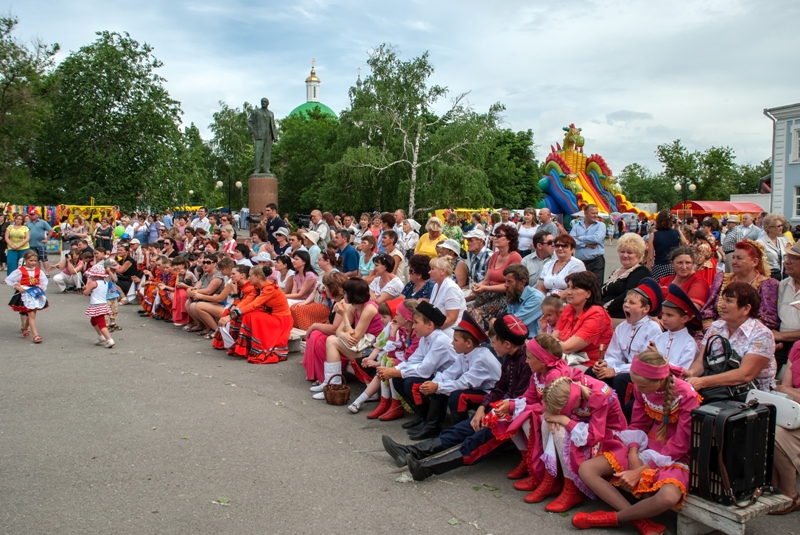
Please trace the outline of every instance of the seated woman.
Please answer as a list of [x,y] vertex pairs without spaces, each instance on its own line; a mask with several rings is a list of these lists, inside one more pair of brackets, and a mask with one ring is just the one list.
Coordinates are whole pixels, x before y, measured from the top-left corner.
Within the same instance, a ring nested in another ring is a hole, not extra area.
[[362,238],[358,246],[359,251],[359,276],[369,284],[375,276],[374,269],[375,250],[377,241],[370,233],[366,233]]
[[496,250],[489,259],[485,278],[478,283],[472,285],[471,302],[467,305],[467,309],[475,320],[487,331],[489,330],[490,322],[505,309],[506,304],[505,295],[506,289],[503,271],[509,264],[520,263],[522,259],[517,251],[518,239],[518,232],[516,228],[510,225],[496,225],[491,236],[494,238],[493,244]]
[[198,280],[189,268],[189,261],[181,255],[172,259],[171,264],[176,276],[175,286],[175,290],[173,294],[172,319],[174,325],[179,326],[183,326],[189,323],[190,317],[186,311],[187,293],[188,289],[194,286]]
[[426,224],[426,233],[420,236],[418,241],[414,249],[414,253],[423,254],[431,258],[437,257],[436,246],[437,244],[446,240],[447,238],[443,233],[443,221],[439,218],[433,215]]
[[[800,470],[800,429],[791,430],[779,426],[775,427],[775,440],[773,473],[772,482],[782,493],[792,499],[792,503],[784,509],[770,513],[772,515],[783,515],[800,509],[800,495],[797,490],[797,475]],[[795,344],[789,354],[787,367],[784,371],[780,385],[776,386],[774,390],[787,396],[795,402],[800,404],[800,344]]]
[[642,237],[634,233],[627,233],[618,239],[617,250],[621,267],[615,270],[603,286],[601,292],[601,301],[609,316],[618,320],[625,320],[625,315],[623,309],[623,304],[628,291],[637,287],[643,278],[651,277],[651,271],[642,264],[645,256],[646,246]]
[[271,364],[286,360],[288,356],[288,343],[292,325],[292,318],[286,297],[277,285],[268,279],[270,268],[253,267],[250,271],[249,279],[252,286],[258,291],[258,295],[248,304],[230,309],[231,320],[241,321],[240,333],[234,348],[234,355],[247,358],[249,363],[260,364]]
[[430,256],[419,254],[414,254],[409,258],[408,265],[408,274],[409,282],[403,287],[402,294],[406,299],[426,300],[430,298],[431,293],[434,283],[430,279]]
[[[192,303],[187,305],[187,311],[192,318],[205,329],[200,334],[207,339],[212,339],[217,328],[217,322],[221,317],[225,307],[224,304],[230,294],[232,289],[231,285],[224,285],[219,293],[204,293],[195,289],[188,292],[188,296]],[[219,260],[217,264],[217,268],[223,279],[230,276],[232,269],[236,263],[230,258],[226,257]]]
[[68,253],[54,268],[60,271],[53,277],[53,281],[61,292],[65,293],[70,286],[76,289],[80,289],[82,285],[82,279],[81,274],[84,268],[84,265],[80,258],[80,251],[74,250]]
[[326,360],[326,343],[328,336],[333,335],[339,326],[343,317],[333,311],[334,305],[343,299],[342,285],[349,279],[342,273],[337,271],[324,275],[322,279],[326,299],[324,302],[328,308],[328,315],[325,320],[313,324],[306,329],[306,345],[303,359],[307,380],[313,381],[315,387],[324,376],[323,364]]
[[576,243],[573,237],[568,234],[562,234],[555,238],[555,259],[546,261],[542,266],[537,288],[543,295],[558,295],[566,289],[567,285],[565,279],[570,274],[586,270],[583,262],[573,256],[576,248]]
[[198,301],[203,299],[198,296],[216,296],[224,291],[224,277],[217,267],[217,257],[214,253],[204,256],[201,265],[202,274],[196,284],[191,288],[187,290],[187,300],[185,306],[187,313],[191,319],[189,323],[182,330],[189,332],[197,332],[203,335],[217,329],[215,324],[213,328],[206,325],[193,313],[193,309]]
[[453,268],[452,278],[459,288],[464,289],[468,289],[469,277],[469,271],[466,262],[460,256],[461,247],[459,242],[452,239],[448,239],[436,245],[438,257],[445,257],[449,258]]
[[710,287],[713,283],[714,279],[718,272],[717,267],[717,257],[715,240],[712,235],[699,231],[694,234],[691,247],[694,250],[696,259],[696,271],[697,277],[704,281]]
[[331,273],[338,272],[333,263],[337,261],[336,256],[332,257],[326,252],[322,252],[318,257],[318,262],[321,272],[314,290],[304,301],[290,306],[292,314],[294,327],[301,330],[307,331],[312,325],[327,323],[333,304],[329,289],[325,286],[325,276]]
[[[739,368],[718,374],[703,377],[704,369],[704,358],[703,351],[699,352],[697,357],[685,374],[689,383],[702,395],[701,389],[722,386],[739,386],[754,380],[758,389],[769,392],[775,385],[776,366],[774,337],[771,330],[758,319],[763,317],[763,311],[759,314],[762,301],[757,292],[752,286],[741,282],[734,282],[727,285],[720,294],[718,307],[719,319],[713,322],[705,333],[701,346],[704,350],[709,339],[717,334],[729,340],[732,349],[738,353],[742,358]],[[778,282],[773,279],[767,279],[773,282]],[[736,253],[740,252],[737,245]],[[734,263],[737,257],[734,253]]]
[[[351,279],[343,284],[344,299],[334,306],[334,311],[343,318],[335,333],[327,338],[324,368],[324,377],[319,386],[310,387],[314,394],[313,399],[324,400],[323,388],[329,381],[333,384],[341,383],[341,378],[333,376],[340,374],[344,366],[342,360],[345,364],[350,360],[354,361],[363,357],[363,350],[369,347],[383,328],[377,305],[374,301],[370,301],[369,288],[366,282],[361,279]],[[357,377],[366,384],[372,379],[364,373],[359,375],[360,366],[353,364],[352,368]]]
[[305,251],[295,251],[292,256],[292,263],[295,273],[293,283],[293,288],[291,292],[285,292],[285,294],[290,306],[296,304],[301,303],[311,296],[316,286],[318,280],[318,276],[312,265],[309,253]]
[[118,264],[115,269],[118,277],[117,285],[123,297],[120,300],[120,304],[123,305],[128,303],[126,296],[132,293],[131,288],[139,281],[142,274],[133,255],[130,250],[129,246],[121,244],[118,248],[120,255],[118,258]]
[[720,314],[723,300],[722,293],[729,284],[740,283],[749,284],[758,294],[760,298],[760,314],[757,318],[769,329],[778,330],[780,323],[777,310],[777,302],[779,282],[771,277],[762,244],[749,240],[736,243],[731,260],[732,273],[718,273],[710,290],[709,298],[701,310],[704,329],[708,329],[711,324],[721,318]]
[[237,264],[233,268],[230,278],[229,284],[232,288],[230,294],[234,298],[230,307],[226,307],[221,317],[218,321],[219,327],[212,342],[212,347],[220,350],[227,349],[229,355],[234,356],[233,346],[238,338],[241,322],[235,320],[231,321],[230,310],[237,307],[241,310],[241,308],[246,306],[255,299],[257,292],[249,280],[250,267],[245,265]]
[[379,305],[385,302],[396,298],[401,295],[403,288],[403,284],[397,275],[393,274],[395,263],[395,257],[388,254],[380,254],[375,257],[374,264],[374,269],[375,277],[369,285],[370,293],[370,299]]
[[292,263],[292,259],[288,256],[284,255],[280,255],[275,258],[274,265],[274,271],[270,277],[272,279],[276,282],[281,290],[286,294],[292,293],[294,284],[294,278],[295,272],[291,269]]
[[453,271],[453,266],[448,257],[430,259],[430,276],[434,284],[430,298],[430,303],[442,312],[446,319],[440,330],[452,338],[454,326],[459,324],[466,309],[466,301],[462,291],[452,279]]
[[595,275],[587,270],[566,276],[567,288],[562,295],[566,302],[552,335],[560,340],[565,358],[570,365],[579,364],[586,367],[593,367],[599,356],[600,345],[607,347],[613,335],[611,318],[601,305],[599,284]]
[[690,298],[695,305],[700,308],[704,305],[708,298],[710,290],[709,286],[701,277],[696,274],[696,269],[697,259],[694,251],[691,247],[685,246],[674,248],[669,257],[673,274],[662,277],[658,282],[662,290],[662,295],[667,299],[669,294],[668,289],[670,284],[674,284],[680,287]]

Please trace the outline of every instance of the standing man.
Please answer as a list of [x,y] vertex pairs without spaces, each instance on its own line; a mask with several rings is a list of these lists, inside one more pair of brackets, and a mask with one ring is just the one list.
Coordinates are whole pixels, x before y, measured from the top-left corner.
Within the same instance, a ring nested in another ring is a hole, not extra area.
[[193,219],[191,223],[191,227],[196,230],[196,229],[201,228],[207,232],[209,232],[210,226],[210,222],[207,217],[207,211],[205,207],[200,207],[197,212],[197,216]]
[[173,218],[171,210],[167,209],[169,210],[166,210],[164,215],[161,220],[166,230],[169,231],[173,226]]
[[800,311],[791,304],[800,300],[800,244],[796,243],[795,245],[787,245],[784,254],[784,261],[783,265],[785,277],[780,283],[778,291],[778,315],[780,319],[780,327],[778,331],[773,330],[776,346],[775,356],[777,364],[777,370],[780,371],[782,366],[786,364],[789,352],[794,344],[800,339]]
[[[402,242],[405,237],[405,234],[403,230],[403,224],[406,218],[406,212],[402,209],[397,209],[394,213],[394,224],[393,229],[397,234],[399,239],[399,243],[403,243]],[[405,254],[406,251],[400,251]]]
[[49,273],[50,269],[47,251],[47,242],[53,230],[49,223],[39,217],[37,209],[32,207],[29,210],[29,220],[26,224],[29,230],[30,238],[30,247],[37,252],[38,260],[41,264],[45,274]]
[[727,219],[727,232],[721,240],[723,252],[725,253],[725,273],[732,273],[731,261],[735,246],[740,241],[742,241],[744,235],[742,229],[739,225],[739,217],[734,214]]
[[547,208],[543,208],[539,210],[538,217],[540,221],[540,225],[538,229],[538,233],[544,231],[554,237],[559,234],[559,230],[556,224],[552,219],[552,215],[551,211]]
[[322,217],[322,213],[318,210],[312,210],[309,229],[315,231],[319,236],[319,240],[317,243],[321,250],[326,250],[328,242],[330,241],[330,227],[324,220]]
[[486,246],[486,235],[482,230],[474,229],[462,236],[467,240],[470,278],[472,283],[476,284],[480,282],[484,279],[492,252]]
[[543,265],[549,260],[555,261],[555,240],[554,235],[545,230],[538,230],[533,238],[533,253],[523,258],[521,263],[527,270],[529,274],[528,284],[533,288],[537,288],[541,270]]
[[270,174],[270,164],[272,144],[277,140],[277,129],[275,124],[274,115],[268,108],[269,102],[268,98],[261,98],[261,108],[253,110],[247,121],[249,133],[254,137],[255,148],[254,173],[259,174],[263,166],[265,174]]
[[605,261],[604,254],[605,225],[599,220],[598,209],[596,205],[590,204],[584,208],[584,220],[575,223],[570,234],[576,241],[575,257],[584,262],[587,271],[593,272],[597,277],[599,284],[602,285],[604,280]]
[[742,231],[743,239],[748,240],[757,240],[761,232],[760,228],[754,224],[754,217],[750,214],[746,213],[742,215]]
[[264,215],[266,219],[263,222],[266,232],[268,240],[274,248],[279,248],[280,246],[277,240],[274,236],[274,233],[280,228],[288,228],[286,222],[281,219],[278,215],[278,206],[274,203],[268,203],[265,208]]
[[347,230],[353,235],[357,230],[354,224],[353,216],[349,215],[344,215],[343,219],[343,229]]

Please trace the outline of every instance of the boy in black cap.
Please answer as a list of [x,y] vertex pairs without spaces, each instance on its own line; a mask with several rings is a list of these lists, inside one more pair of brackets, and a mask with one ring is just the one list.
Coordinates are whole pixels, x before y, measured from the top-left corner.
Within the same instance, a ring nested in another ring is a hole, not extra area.
[[692,333],[702,328],[702,317],[699,311],[688,295],[678,286],[674,284],[669,284],[668,293],[663,303],[662,325],[666,332],[658,334],[650,343],[650,349],[655,349],[665,357],[671,364],[688,370],[696,356],[698,348]]
[[532,371],[526,363],[526,351],[525,344],[528,334],[528,329],[522,321],[510,314],[504,314],[496,319],[493,329],[492,346],[499,357],[504,357],[501,376],[493,388],[484,398],[473,419],[462,421],[440,434],[437,438],[426,440],[415,445],[400,445],[384,434],[382,441],[385,449],[394,459],[398,467],[407,464],[414,480],[419,481],[436,474],[441,474],[464,465],[472,465],[493,453],[508,440],[499,440],[493,434],[492,430],[484,425],[484,418],[489,404],[505,399],[514,399],[522,396],[529,384]]
[[419,340],[419,344],[415,352],[405,361],[394,367],[377,367],[377,375],[383,380],[392,379],[396,391],[414,406],[417,419],[402,426],[407,429],[414,440],[438,436],[446,411],[446,402],[435,398],[427,398],[420,393],[420,385],[432,378],[435,373],[446,370],[456,359],[456,353],[453,347],[451,338],[440,329],[447,318],[440,310],[424,300],[418,304],[413,316],[413,329]]

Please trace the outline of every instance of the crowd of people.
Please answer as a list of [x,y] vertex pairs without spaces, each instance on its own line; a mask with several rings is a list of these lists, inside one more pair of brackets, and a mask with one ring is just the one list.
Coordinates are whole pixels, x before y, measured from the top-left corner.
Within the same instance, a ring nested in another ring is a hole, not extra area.
[[[568,231],[547,209],[526,209],[517,223],[505,208],[485,222],[479,213],[462,222],[454,213],[428,219],[423,227],[403,212],[350,215],[313,211],[306,228],[296,228],[278,215],[277,205],[269,204],[247,239],[237,240],[232,216],[199,209],[193,217],[132,214],[88,225],[79,218],[60,223],[65,255],[52,269],[42,248],[53,231],[32,212],[27,223],[20,214],[4,230],[12,309],[20,314],[22,335],[42,343],[35,314],[47,308],[46,292],[49,274],[60,292],[80,291],[91,298],[86,312],[101,344],[112,348],[119,304],[138,303],[140,316],[165,321],[211,341],[212,347],[260,365],[286,360],[292,328],[304,332],[304,370],[314,399],[325,399],[325,386],[340,383],[347,369],[367,387],[347,408],[358,414],[369,400],[379,402],[366,418],[390,421],[414,415],[402,425],[416,444],[400,444],[384,435],[382,444],[399,466],[407,466],[416,481],[477,462],[500,451],[509,440],[520,452],[522,461],[509,475],[531,504],[556,495],[545,510],[564,513],[588,497],[604,500],[613,511],[574,515],[572,523],[581,529],[632,522],[642,534],[663,533],[663,527],[648,519],[682,504],[688,492],[691,411],[724,387],[780,392],[800,402],[800,299],[800,252],[780,215],[728,217],[724,229],[715,218],[678,224],[667,210],[658,214],[651,229],[620,234],[617,246],[620,267],[605,276],[606,224],[592,204]],[[795,477],[800,466],[800,432],[777,428],[773,482],[793,501],[780,515],[800,509]],[[703,362],[723,337],[741,358],[737,369],[710,375]],[[632,505],[619,488],[643,499]]]

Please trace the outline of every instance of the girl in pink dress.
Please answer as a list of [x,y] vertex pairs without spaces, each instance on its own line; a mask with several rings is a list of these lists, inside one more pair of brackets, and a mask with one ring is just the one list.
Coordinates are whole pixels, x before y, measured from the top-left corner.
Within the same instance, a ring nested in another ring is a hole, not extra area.
[[[691,436],[691,411],[699,406],[698,395],[690,384],[679,378],[683,370],[669,364],[661,354],[648,349],[634,358],[630,371],[635,388],[631,425],[627,430],[615,433],[615,437],[601,449],[601,454],[580,466],[579,473],[585,484],[616,511],[600,511],[592,513],[577,513],[572,520],[573,525],[581,529],[618,526],[620,522],[629,521],[643,534],[663,533],[667,528],[648,520],[672,508],[676,510],[682,506],[688,492]],[[621,487],[629,491],[637,498],[647,497],[632,506],[616,487]]]
[[558,472],[560,466],[563,476],[563,488],[558,497],[544,508],[549,512],[564,512],[583,502],[584,495],[594,500],[595,495],[579,476],[579,466],[605,451],[613,451],[619,455],[624,453],[624,448],[615,437],[617,433],[627,428],[627,423],[616,395],[604,382],[582,374],[575,382],[568,376],[556,378],[544,389],[543,396],[545,412],[543,416],[542,439],[544,450],[542,457],[546,470],[545,478],[528,501],[534,503],[542,501],[548,496],[558,493],[562,482]]

